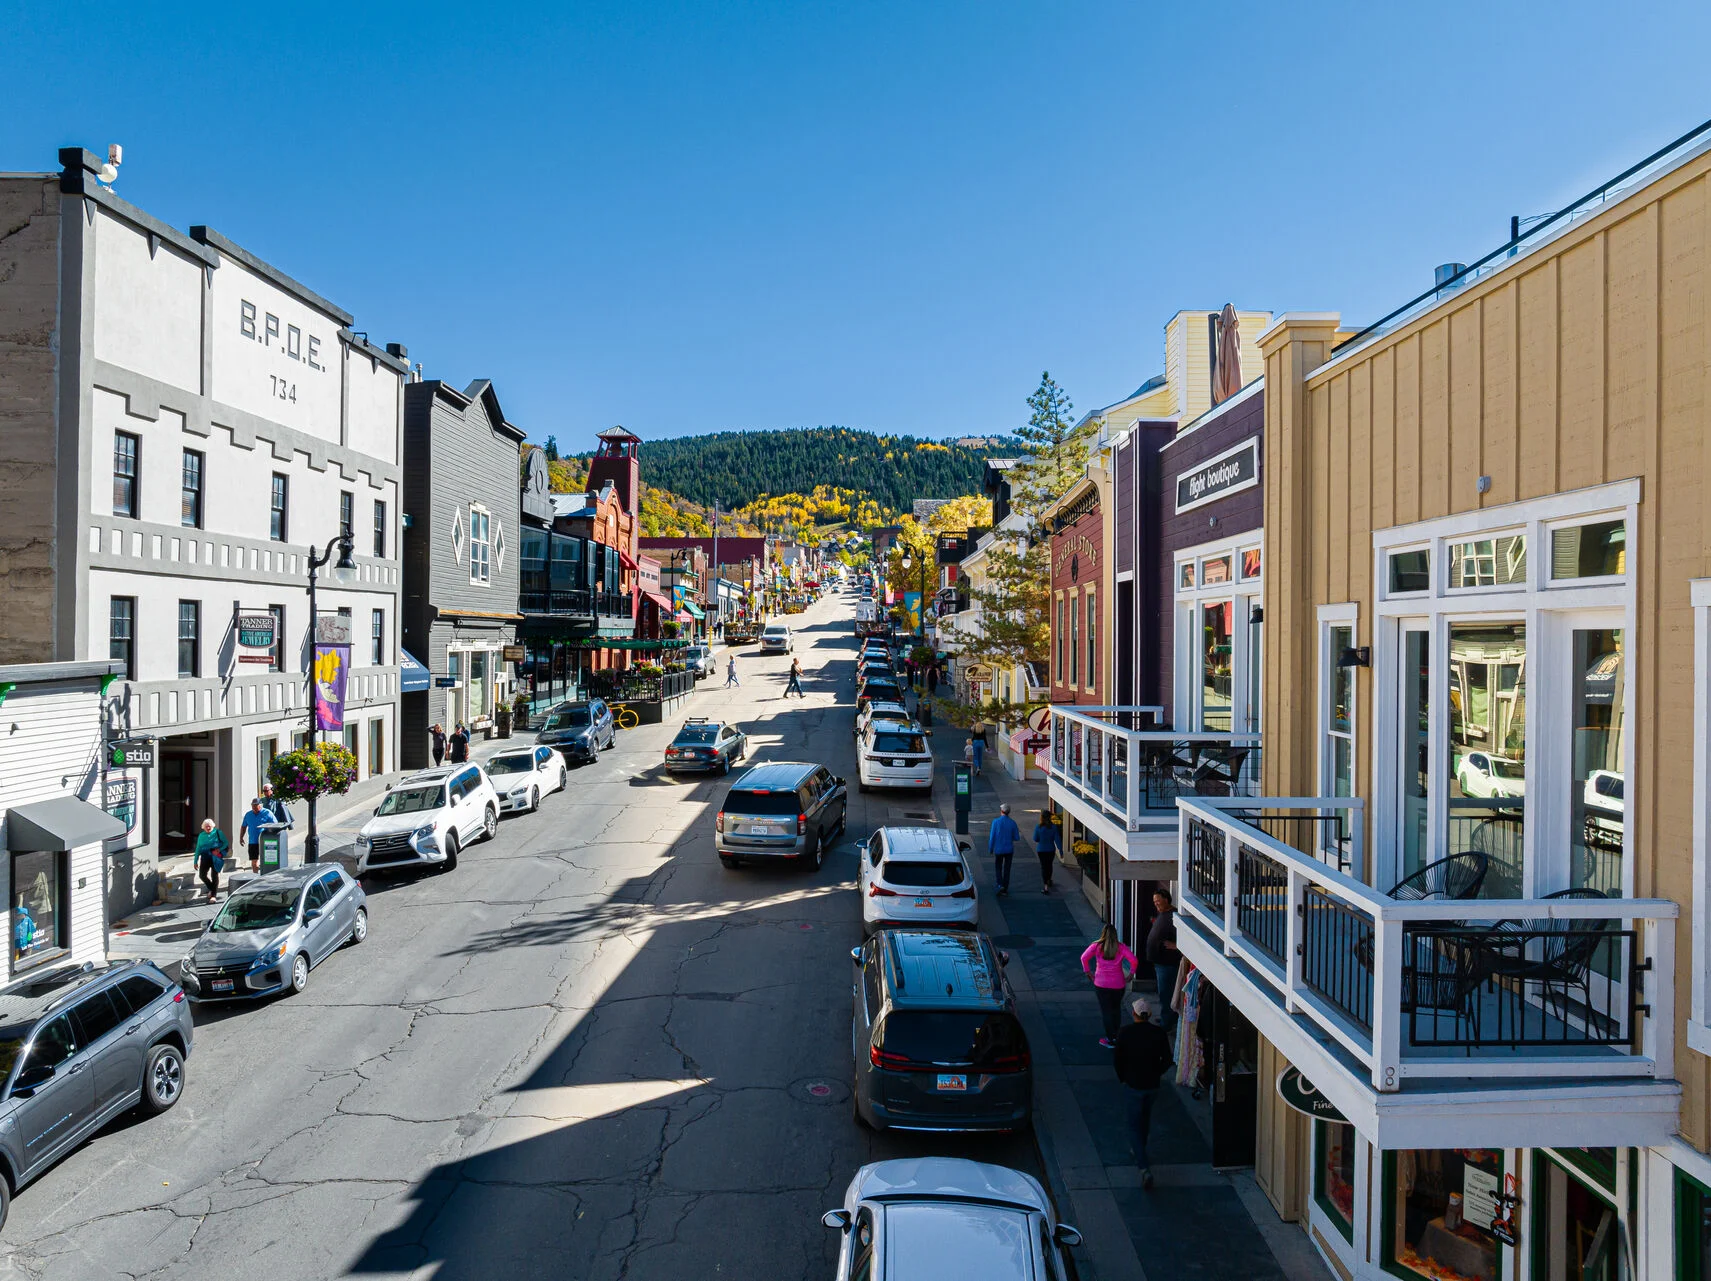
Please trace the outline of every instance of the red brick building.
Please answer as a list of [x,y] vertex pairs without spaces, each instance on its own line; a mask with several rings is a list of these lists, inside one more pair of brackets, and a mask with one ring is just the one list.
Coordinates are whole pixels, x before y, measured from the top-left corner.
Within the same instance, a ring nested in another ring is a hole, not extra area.
[[1104,559],[1102,516],[1098,491],[1092,480],[1083,479],[1060,502],[1052,519],[1051,548],[1051,627],[1050,696],[1052,702],[1099,706],[1106,701],[1102,676],[1105,642],[1102,633],[1106,603],[1100,599]]

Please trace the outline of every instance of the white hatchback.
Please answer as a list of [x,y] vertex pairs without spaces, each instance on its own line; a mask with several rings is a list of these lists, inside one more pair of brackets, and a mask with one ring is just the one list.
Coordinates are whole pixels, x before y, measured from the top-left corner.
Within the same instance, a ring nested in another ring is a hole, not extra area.
[[566,786],[568,769],[562,755],[552,747],[536,745],[502,751],[488,758],[485,768],[500,799],[502,812],[532,812],[539,808],[541,796],[562,790]]
[[984,1281],[1053,1281],[1071,1275],[1064,1251],[1081,1243],[1081,1233],[1056,1219],[1042,1186],[1034,1178],[1010,1168],[958,1158],[918,1157],[877,1162],[861,1167],[847,1189],[843,1205],[822,1215],[822,1224],[841,1233],[836,1278],[863,1278],[869,1281],[941,1281],[946,1278],[980,1277]]
[[858,888],[862,909],[864,938],[887,925],[914,926],[937,925],[976,928],[978,912],[977,890],[966,857],[971,847],[965,842],[956,842],[945,829],[934,827],[882,827],[864,843],[858,843]]
[[869,720],[858,739],[857,748],[859,788],[864,792],[874,788],[913,789],[931,791],[934,780],[934,760],[922,729],[911,721],[874,718]]

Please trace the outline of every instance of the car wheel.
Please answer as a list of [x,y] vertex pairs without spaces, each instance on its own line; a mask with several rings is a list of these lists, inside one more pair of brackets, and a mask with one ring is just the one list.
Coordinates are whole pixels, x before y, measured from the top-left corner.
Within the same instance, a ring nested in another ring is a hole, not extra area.
[[308,987],[310,968],[307,955],[299,952],[294,958],[292,963],[288,988],[291,995],[300,994]]
[[497,810],[490,804],[485,811],[484,826],[484,840],[492,840],[496,834],[498,825]]
[[531,789],[530,806],[529,808],[531,813],[538,811],[540,804],[540,795],[538,787]]
[[728,776],[731,768],[731,757],[727,755],[721,759],[721,776]]
[[355,945],[359,945],[365,941],[368,933],[368,920],[366,908],[358,908],[356,914],[350,936],[350,942]]
[[821,834],[817,831],[810,836],[812,848],[804,853],[811,871],[817,871],[821,868],[824,858],[824,844]]
[[457,867],[460,844],[455,830],[451,830],[446,833],[445,846],[445,857],[440,870],[448,873]]
[[[170,1043],[161,1043],[152,1048],[145,1061],[142,1097],[143,1106],[151,1115],[163,1113],[175,1105],[182,1092],[184,1080],[184,1059],[178,1048]],[[4,1222],[5,1208],[5,1181],[0,1178],[0,1222]]]
[[722,866],[727,869],[737,869],[740,865],[740,860],[733,856],[721,854],[719,860]]

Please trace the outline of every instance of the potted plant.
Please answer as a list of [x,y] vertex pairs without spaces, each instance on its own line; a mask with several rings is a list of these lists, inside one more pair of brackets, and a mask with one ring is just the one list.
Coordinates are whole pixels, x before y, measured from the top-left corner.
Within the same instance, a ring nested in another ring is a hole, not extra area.
[[528,695],[522,691],[518,691],[513,698],[511,707],[513,724],[514,728],[519,730],[526,729],[528,725],[530,700]]
[[506,739],[511,736],[513,725],[513,714],[511,704],[504,702],[500,702],[495,710],[496,727],[498,735],[501,739]]

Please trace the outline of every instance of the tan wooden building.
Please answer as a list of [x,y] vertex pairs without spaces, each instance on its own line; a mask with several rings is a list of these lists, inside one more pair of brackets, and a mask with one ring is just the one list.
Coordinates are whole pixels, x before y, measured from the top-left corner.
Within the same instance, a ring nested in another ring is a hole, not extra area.
[[[1335,313],[1285,313],[1262,335],[1266,403],[1263,798],[1182,800],[1180,946],[1260,1034],[1257,1176],[1281,1216],[1300,1223],[1341,1276],[1556,1278],[1702,1277],[1711,1258],[1711,1021],[1706,952],[1711,700],[1711,317],[1711,152],[1702,134],[1437,290],[1376,331],[1348,334]],[[1283,1101],[1299,1072],[1319,1119]]]

